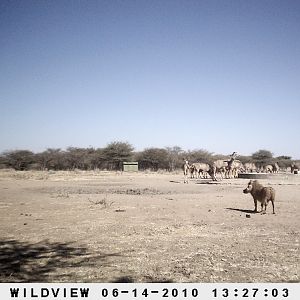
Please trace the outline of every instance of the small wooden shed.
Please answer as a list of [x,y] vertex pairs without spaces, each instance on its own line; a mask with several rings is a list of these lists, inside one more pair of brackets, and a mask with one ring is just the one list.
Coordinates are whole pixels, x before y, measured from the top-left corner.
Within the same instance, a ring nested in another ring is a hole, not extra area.
[[123,171],[126,172],[137,172],[138,170],[138,162],[123,162]]

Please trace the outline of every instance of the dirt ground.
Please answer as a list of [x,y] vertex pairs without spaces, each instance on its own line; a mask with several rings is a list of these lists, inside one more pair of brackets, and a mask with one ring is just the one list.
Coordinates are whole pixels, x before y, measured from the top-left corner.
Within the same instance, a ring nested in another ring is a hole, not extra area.
[[242,193],[249,179],[228,179],[216,183],[203,179],[194,179],[183,185],[183,174],[92,172],[28,172],[0,171],[0,282],[300,282],[300,252],[299,247],[300,213],[300,175],[286,177],[280,173],[275,179],[259,180],[265,185],[271,185],[276,189],[275,216],[269,205],[266,215],[253,213],[254,204],[251,196]]

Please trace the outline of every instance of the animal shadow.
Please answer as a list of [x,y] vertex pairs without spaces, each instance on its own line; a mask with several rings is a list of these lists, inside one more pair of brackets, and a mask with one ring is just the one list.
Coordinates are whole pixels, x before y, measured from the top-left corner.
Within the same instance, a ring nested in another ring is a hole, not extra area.
[[133,280],[135,279],[130,276],[121,276],[123,277],[119,277],[114,280],[113,283],[132,283],[136,282]]
[[[162,279],[158,278],[154,278],[151,276],[145,276],[143,282],[148,283],[173,283],[174,281],[170,279],[166,279],[164,278]],[[133,277],[129,276],[124,276],[117,278],[112,282],[115,283],[135,283],[135,279]]]
[[199,180],[195,183],[198,184],[204,184],[217,185],[221,183],[220,181],[213,181],[209,179],[202,179],[200,182]]
[[76,268],[80,268],[85,267],[94,268],[96,262],[103,265],[108,264],[109,257],[116,257],[122,255],[119,253],[90,253],[86,247],[79,247],[72,242],[65,243],[55,242],[51,242],[44,240],[37,243],[30,243],[16,240],[4,239],[0,239],[0,282],[44,282],[51,281],[51,274],[55,273],[55,280],[62,281],[74,280],[76,277]]
[[255,214],[258,213],[253,210],[242,209],[236,208],[225,208],[228,210],[237,211],[249,214]]

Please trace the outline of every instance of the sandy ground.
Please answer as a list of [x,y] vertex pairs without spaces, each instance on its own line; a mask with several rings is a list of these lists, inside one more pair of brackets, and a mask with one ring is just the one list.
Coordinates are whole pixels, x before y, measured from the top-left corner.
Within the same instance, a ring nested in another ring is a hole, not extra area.
[[203,179],[193,179],[187,184],[183,184],[183,174],[84,172],[24,172],[0,171],[0,282],[184,282],[300,282],[300,252],[299,248],[300,214],[300,175],[286,177],[280,176],[259,182],[274,187],[276,191],[275,216],[269,205],[266,215],[254,214],[252,196],[241,193],[248,183],[247,179],[228,179],[215,184]]

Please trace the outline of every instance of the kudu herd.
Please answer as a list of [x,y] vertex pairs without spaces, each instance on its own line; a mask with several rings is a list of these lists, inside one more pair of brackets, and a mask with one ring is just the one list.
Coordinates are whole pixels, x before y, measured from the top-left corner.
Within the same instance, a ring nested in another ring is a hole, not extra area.
[[[254,162],[244,164],[239,160],[237,159],[238,155],[237,152],[233,152],[228,159],[222,160],[223,159],[216,160],[211,163],[197,162],[191,163],[187,160],[184,161],[183,172],[184,170],[184,183],[188,183],[188,178],[205,178],[205,179],[210,177],[213,181],[217,181],[219,179],[224,179],[237,178],[239,173],[279,173],[279,166],[277,162],[258,167]],[[300,171],[300,164],[293,163],[290,168],[292,173]]]

